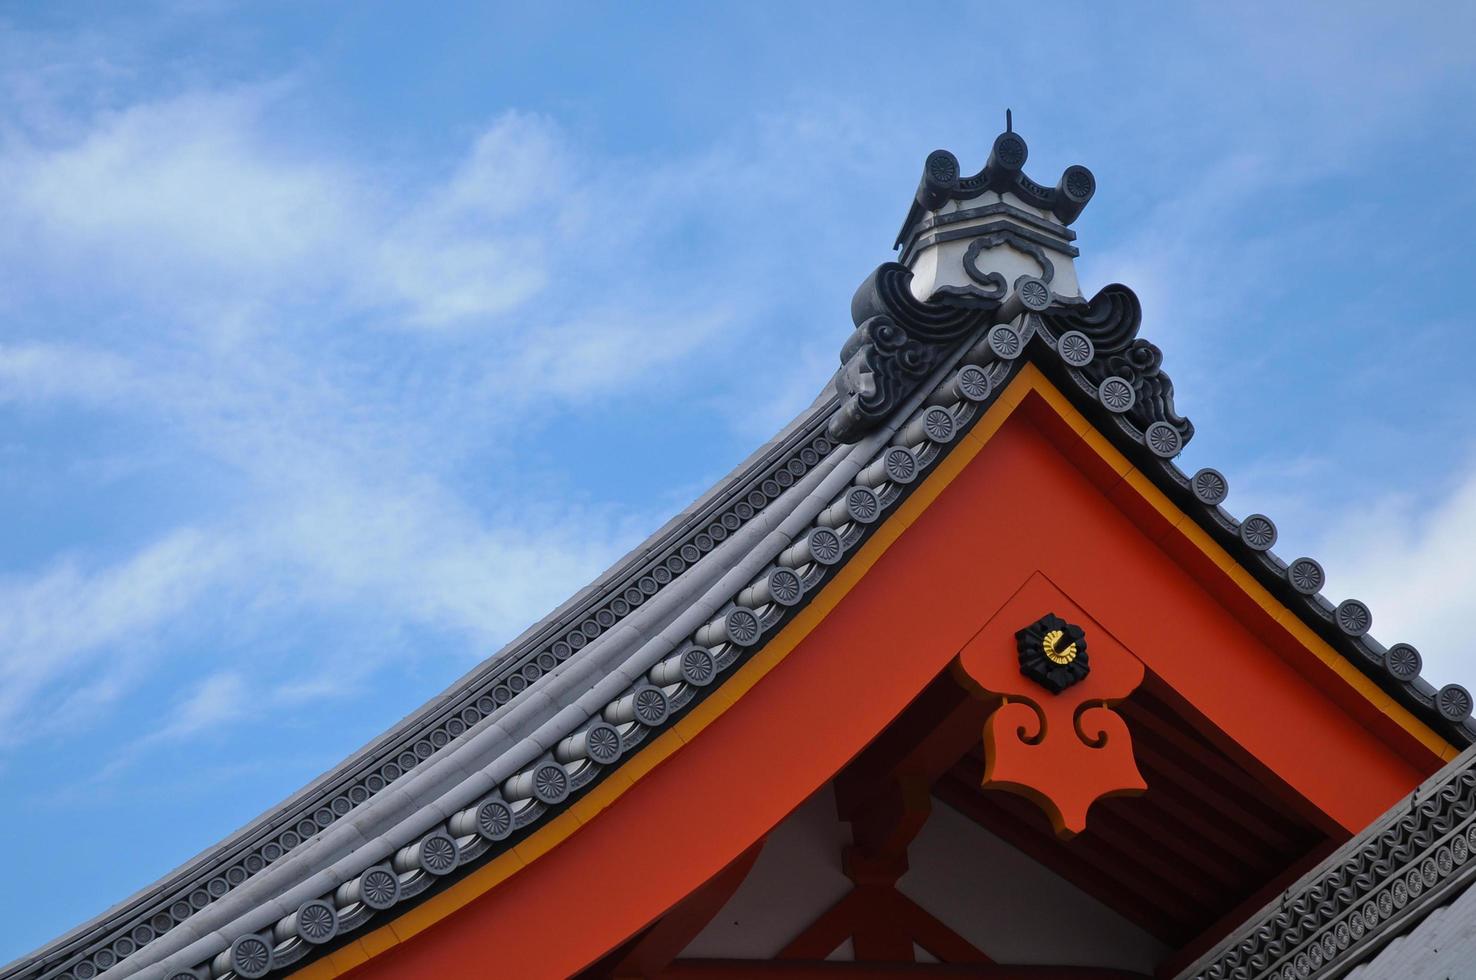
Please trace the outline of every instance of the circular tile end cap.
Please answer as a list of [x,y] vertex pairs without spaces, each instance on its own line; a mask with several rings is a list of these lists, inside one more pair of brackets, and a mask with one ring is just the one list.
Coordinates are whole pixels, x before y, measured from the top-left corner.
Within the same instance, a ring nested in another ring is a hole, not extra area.
[[1408,681],[1418,676],[1422,668],[1422,656],[1414,646],[1406,643],[1398,643],[1388,649],[1384,658],[1385,668],[1390,675],[1401,681]]
[[1263,552],[1273,547],[1278,537],[1278,533],[1274,521],[1262,514],[1252,514],[1242,521],[1239,530],[1239,535],[1244,543],[1253,550]]
[[1178,455],[1183,450],[1183,439],[1179,431],[1167,422],[1155,421],[1149,425],[1144,434],[1145,443],[1156,456],[1165,459],[1170,459]]
[[1301,595],[1310,596],[1319,592],[1325,584],[1325,574],[1320,563],[1309,557],[1301,557],[1292,562],[1288,567],[1288,578],[1294,589]]
[[1456,684],[1447,684],[1439,690],[1436,696],[1436,704],[1441,716],[1452,722],[1463,722],[1470,716],[1472,708],[1472,696],[1463,686]]
[[1205,467],[1198,470],[1191,479],[1191,487],[1197,500],[1208,506],[1215,506],[1223,502],[1228,495],[1228,480],[1219,470],[1209,467]]
[[1371,612],[1365,604],[1355,599],[1346,599],[1337,606],[1335,613],[1335,617],[1337,624],[1342,631],[1349,636],[1358,637],[1362,636],[1368,632],[1371,626],[1372,618]]
[[1088,336],[1079,330],[1072,330],[1063,333],[1057,342],[1057,350],[1062,359],[1069,365],[1073,367],[1082,367],[1090,363],[1095,356],[1094,344]]

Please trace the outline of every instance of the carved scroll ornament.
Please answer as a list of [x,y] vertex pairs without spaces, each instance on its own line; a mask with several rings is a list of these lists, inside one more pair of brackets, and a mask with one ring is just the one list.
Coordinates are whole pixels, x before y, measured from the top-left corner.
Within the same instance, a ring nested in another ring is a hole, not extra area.
[[913,273],[901,264],[887,262],[877,268],[860,286],[853,297],[851,311],[855,330],[841,350],[842,367],[833,382],[842,403],[829,423],[829,435],[841,443],[854,442],[891,414],[918,386],[946,352],[976,330],[990,323],[1000,304],[996,300],[971,304],[918,301],[909,290]]
[[1115,642],[1097,643],[1087,670],[1085,647],[1091,635],[1050,613],[1016,633],[1014,649],[998,631],[985,630],[960,652],[957,667],[966,683],[985,697],[998,700],[998,707],[986,718],[984,732],[986,766],[983,787],[1003,789],[1028,798],[1043,809],[1058,836],[1068,839],[1086,829],[1089,806],[1105,796],[1141,794],[1147,786],[1135,763],[1128,726],[1112,708],[1139,686],[1144,676],[1144,665]]

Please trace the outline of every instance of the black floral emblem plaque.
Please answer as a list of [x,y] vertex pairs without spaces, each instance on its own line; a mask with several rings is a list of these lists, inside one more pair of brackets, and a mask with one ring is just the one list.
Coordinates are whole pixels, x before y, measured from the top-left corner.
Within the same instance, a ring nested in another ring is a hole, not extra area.
[[1057,694],[1086,677],[1090,669],[1084,633],[1081,628],[1050,613],[1016,633],[1017,646],[1021,673]]

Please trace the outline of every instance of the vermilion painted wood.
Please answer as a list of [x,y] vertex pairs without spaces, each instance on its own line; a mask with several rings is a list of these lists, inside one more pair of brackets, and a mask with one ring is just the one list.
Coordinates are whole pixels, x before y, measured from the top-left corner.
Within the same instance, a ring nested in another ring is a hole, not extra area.
[[1156,974],[1161,977],[1173,977],[1215,946],[1232,930],[1240,925],[1328,857],[1341,842],[1324,841],[1292,864],[1280,874],[1265,882],[1260,889],[1241,902],[1193,940],[1187,942],[1157,966]]
[[854,910],[866,901],[866,896],[853,889],[802,929],[776,956],[775,960],[822,960],[847,940],[853,933],[856,916]]
[[[1140,794],[1147,786],[1138,770],[1127,725],[1110,706],[1123,701],[1144,680],[1144,664],[1038,571],[985,625],[958,654],[958,674],[981,689],[983,696],[999,695],[1006,700],[987,718],[983,731],[987,763],[983,786],[1022,794],[1042,807],[1059,837],[1072,837],[1085,829],[1090,804],[1107,796]],[[1054,613],[1085,630],[1089,673],[1080,681],[1055,695],[1020,673],[1014,633],[1047,613]]]
[[[1425,769],[1434,750],[1419,741],[1362,692],[1373,687],[1371,681],[1358,688],[1345,681],[1293,633],[1278,623],[1278,617],[1296,618],[1277,604],[1268,610],[1240,584],[1252,576],[1232,564],[1234,575],[1219,564],[1196,543],[1196,537],[1177,529],[1178,524],[1193,526],[1189,518],[1171,517],[1154,508],[1137,487],[1147,479],[1138,474],[1133,481],[1118,478],[1102,455],[1094,452],[1048,400],[1032,389],[1021,402],[1018,411],[1036,425],[1039,432],[1059,448],[1112,503],[1116,504],[1142,534],[1172,558],[1186,585],[1217,602],[1273,652],[1279,654],[1287,669],[1301,674],[1325,696],[1324,708],[1341,710],[1349,719],[1379,737],[1415,768]],[[1259,758],[1221,735],[1216,744],[1238,763],[1254,772]],[[1189,686],[1196,697],[1223,680],[1227,672],[1207,671],[1200,683]],[[1295,741],[1299,729],[1281,729],[1268,725],[1279,741]],[[1167,634],[1183,638],[1171,617],[1158,624]],[[1072,580],[1053,574],[1052,579],[1080,599]],[[1171,687],[1169,693],[1181,701],[1198,706],[1194,698]],[[1142,654],[1132,637],[1119,634],[1119,639]],[[1275,768],[1259,767],[1272,779],[1280,778]],[[1194,613],[1186,606],[1179,611],[1192,620]],[[1337,779],[1324,768],[1324,777],[1333,782]],[[1316,725],[1313,714],[1304,719]],[[1266,707],[1280,710],[1282,703]]]
[[639,977],[654,976],[671,963],[691,942],[734,894],[752,869],[764,846],[761,841],[754,844],[713,878],[695,890],[651,927],[621,959],[611,972],[615,977]]
[[[859,885],[803,929],[774,959],[779,960],[822,960],[850,938],[856,958],[876,962],[913,962],[915,943],[944,964],[989,964],[993,961],[952,929],[890,885]],[[878,948],[875,941],[881,936],[885,945]]]
[[898,977],[907,980],[1088,980],[1150,980],[1146,976],[1135,972],[1087,967],[875,963],[823,962],[810,963],[777,961],[759,962],[747,960],[680,960],[660,976],[660,980],[751,980],[755,978],[772,978],[776,980],[893,980]]
[[[491,971],[523,978],[568,976],[628,939],[731,862],[837,772],[900,712],[1034,573],[1041,572],[1210,721],[1217,742],[1260,761],[1345,835],[1369,823],[1438,766],[1439,759],[1382,739],[1345,710],[1348,692],[1325,684],[1329,672],[1285,660],[1286,638],[1262,635],[1267,626],[1242,603],[1226,603],[1207,561],[1176,561],[1138,525],[1163,533],[1139,508],[1119,508],[1121,487],[1104,491],[1098,458],[1055,433],[1048,439],[1026,413],[1018,411],[795,650],[709,726],[557,847],[459,911],[356,968],[355,978],[463,976]],[[1085,478],[1072,459],[1096,468]]]
[[904,920],[917,945],[943,963],[984,965],[993,963],[992,959],[976,948],[961,935],[901,893],[895,893],[897,897],[896,907],[898,916]]

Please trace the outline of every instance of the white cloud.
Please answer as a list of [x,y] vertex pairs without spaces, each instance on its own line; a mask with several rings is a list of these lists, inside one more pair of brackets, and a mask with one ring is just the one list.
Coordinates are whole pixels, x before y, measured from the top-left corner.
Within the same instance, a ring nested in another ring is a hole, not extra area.
[[110,401],[134,388],[134,379],[128,362],[117,355],[81,346],[50,343],[31,343],[9,344],[0,342],[0,402],[46,402],[60,399],[94,403]]
[[151,731],[126,743],[112,752],[109,761],[81,785],[69,787],[60,799],[73,799],[84,786],[90,789],[119,775],[157,746],[190,738],[205,732],[218,731],[260,712],[265,703],[252,688],[251,682],[241,673],[231,670],[211,674],[198,683],[191,692],[180,699],[166,712],[166,721]]
[[47,718],[38,714],[47,702],[62,700],[61,711],[114,699],[127,681],[132,680],[153,652],[139,642],[189,607],[218,580],[229,559],[222,543],[199,531],[178,530],[115,565],[89,569],[76,559],[60,560],[36,576],[0,578],[0,744],[24,740],[28,723],[46,725]]
[[632,386],[662,367],[686,361],[696,351],[712,344],[724,326],[732,324],[733,316],[729,310],[710,308],[703,313],[686,316],[626,314],[603,310],[587,310],[575,321],[540,328],[532,332],[509,365],[497,365],[501,394],[529,399],[552,395],[574,404],[584,404],[596,397]]
[[[392,635],[399,626],[423,626],[453,638],[451,654],[483,656],[592,578],[661,516],[524,498],[464,500],[459,469],[469,454],[495,453],[526,416],[539,425],[549,400],[582,405],[623,392],[693,353],[731,321],[731,310],[710,305],[688,316],[666,299],[644,302],[638,315],[617,314],[610,287],[627,290],[626,252],[642,253],[652,224],[598,221],[603,200],[616,210],[655,196],[662,174],[593,175],[554,124],[540,117],[510,112],[489,124],[440,183],[400,187],[357,162],[320,151],[286,151],[270,130],[271,107],[288,89],[281,85],[183,96],[99,114],[86,124],[0,142],[0,198],[18,219],[0,232],[0,250],[36,278],[105,283],[104,321],[66,341],[21,336],[0,345],[0,405],[82,404],[143,428],[136,454],[164,447],[202,473],[225,472],[232,499],[203,507],[212,515],[108,566],[79,553],[0,583],[0,741],[14,743],[44,724],[42,705],[59,698],[89,719],[149,677],[171,631],[246,617],[246,630],[345,615]],[[367,679],[394,650],[325,648],[284,666],[255,700],[265,712],[342,693]],[[119,763],[224,711],[245,675],[227,643],[213,678]],[[587,259],[581,286],[531,310],[557,256],[562,274]],[[476,328],[403,334],[373,328],[405,326]],[[72,467],[80,475],[117,466]]]
[[1476,691],[1476,652],[1464,629],[1476,607],[1476,563],[1472,557],[1476,542],[1476,469],[1466,469],[1449,493],[1431,499],[1409,495],[1384,498],[1348,508],[1333,518],[1316,553],[1328,572],[1327,594],[1335,601],[1351,596],[1366,602],[1374,614],[1373,634],[1387,645],[1409,641],[1423,653],[1426,677],[1437,686],[1454,680]]
[[466,156],[445,184],[430,191],[386,231],[370,293],[377,287],[406,305],[408,323],[435,326],[507,312],[533,297],[549,283],[552,265],[572,242],[588,203],[573,151],[565,145],[558,128],[546,118],[509,111],[478,136]]
[[250,703],[250,686],[242,674],[234,670],[210,675],[171,712],[168,722],[154,733],[153,737],[161,740],[184,738],[214,727],[225,725],[247,715],[246,705]]
[[495,222],[537,213],[546,222],[558,223],[566,201],[583,199],[589,182],[584,165],[572,147],[568,146],[559,128],[546,118],[521,112],[507,112],[477,138],[445,187],[432,196],[427,210],[448,222]]
[[541,117],[508,112],[478,136],[462,163],[439,186],[397,186],[386,174],[331,152],[308,149],[272,130],[272,112],[292,88],[280,85],[195,93],[100,113],[79,133],[13,135],[0,146],[0,199],[9,217],[0,247],[30,263],[45,258],[59,280],[84,275],[158,309],[224,316],[228,311],[308,298],[335,303],[341,310],[380,310],[385,324],[442,326],[506,313],[544,289],[560,243],[577,231],[585,194],[567,176],[571,162],[554,125]]
[[1323,564],[1328,580],[1322,594],[1333,604],[1350,597],[1365,602],[1374,614],[1371,635],[1387,646],[1401,641],[1416,645],[1425,660],[1425,677],[1437,686],[1454,681],[1476,690],[1476,650],[1471,650],[1458,629],[1476,603],[1476,464],[1457,465],[1455,473],[1413,483],[1397,492],[1373,495],[1348,488],[1363,474],[1329,456],[1304,456],[1271,461],[1231,476],[1233,511],[1244,516],[1256,512],[1272,515],[1280,531],[1275,551],[1287,561],[1308,554]]
[[17,231],[50,248],[60,261],[101,261],[115,273],[161,287],[182,277],[208,276],[251,286],[284,278],[299,282],[315,274],[307,260],[323,253],[353,224],[354,189],[346,174],[327,162],[291,158],[259,137],[257,124],[270,99],[266,91],[190,95],[102,114],[81,138],[61,143],[11,141],[0,169],[6,178],[8,202]]
[[625,545],[633,544],[630,524],[570,507],[550,518],[530,506],[525,514],[483,519],[433,480],[402,478],[386,484],[360,482],[340,474],[321,472],[310,478],[304,493],[285,496],[279,506],[267,508],[264,525],[253,530],[252,537],[290,587],[294,602],[326,606],[361,605],[388,610],[399,620],[450,630],[468,637],[468,649],[490,654],[489,646],[514,634],[563,600],[572,587],[594,578]]

